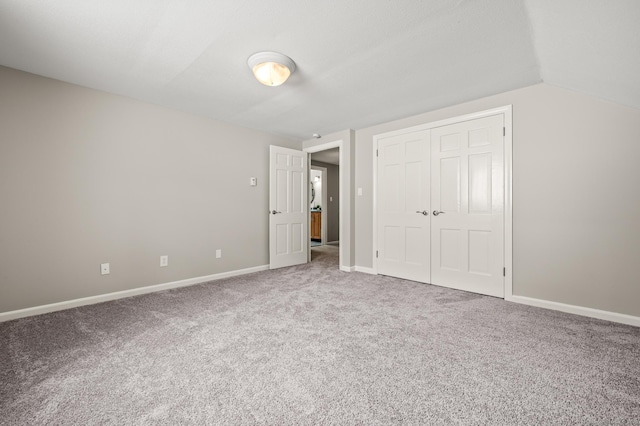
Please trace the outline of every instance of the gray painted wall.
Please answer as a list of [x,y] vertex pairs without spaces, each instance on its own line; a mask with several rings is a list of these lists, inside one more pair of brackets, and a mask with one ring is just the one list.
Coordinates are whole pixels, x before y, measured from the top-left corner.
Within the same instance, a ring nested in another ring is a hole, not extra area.
[[511,104],[513,108],[513,251],[514,265],[513,278],[514,294],[518,295],[632,315],[640,316],[640,289],[637,266],[640,250],[640,111],[547,85],[541,84],[444,109],[356,131],[356,187],[363,187],[363,196],[356,196],[356,266],[372,267],[373,187],[373,171],[372,136],[377,134]]
[[[7,311],[268,264],[268,168],[270,144],[300,149],[302,143],[267,134],[6,68],[0,68],[0,313]],[[111,275],[100,276],[99,267],[102,262],[111,262]],[[169,267],[159,268],[159,255],[169,255]],[[251,176],[258,177],[258,187],[248,186]],[[215,249],[223,249],[223,259],[215,259]]]
[[[188,114],[0,67],[0,312],[268,264],[268,144],[300,148],[300,143]],[[301,143],[305,147],[342,139],[346,145],[344,171],[351,179],[343,196],[348,227],[342,242],[349,245],[343,266],[372,267],[372,137],[376,134],[510,104],[514,107],[514,294],[524,296],[640,316],[640,288],[637,284],[636,262],[640,257],[640,166],[640,111],[542,84],[356,131],[348,130]],[[112,274],[100,277],[99,263],[111,262]],[[169,268],[159,268],[159,255],[170,255]],[[250,176],[258,177],[258,187],[248,186]],[[217,248],[223,249],[223,259],[214,259]],[[363,196],[355,196],[357,187],[363,188]]]
[[[327,191],[327,206],[323,206],[323,209],[326,209],[328,226],[327,231],[327,242],[334,242],[339,241],[339,166],[322,162],[312,160],[311,164],[315,166],[324,167],[327,169],[327,181],[324,186]],[[333,201],[329,201],[331,196],[333,197]]]

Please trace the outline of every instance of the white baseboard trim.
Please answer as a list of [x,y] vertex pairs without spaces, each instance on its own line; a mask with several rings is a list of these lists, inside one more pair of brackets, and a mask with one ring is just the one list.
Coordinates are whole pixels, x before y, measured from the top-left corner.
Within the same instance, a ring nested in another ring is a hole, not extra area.
[[355,267],[353,266],[342,266],[341,264],[340,269],[341,271],[348,272],[353,272],[355,271]]
[[505,300],[537,307],[560,311],[573,314],[600,319],[629,325],[640,327],[640,317],[607,311],[567,304],[522,296],[513,295],[505,298]]
[[242,275],[266,270],[270,269],[268,265],[254,267],[187,279],[155,285],[148,286],[127,290],[93,296],[76,299],[28,308],[0,313],[0,322],[8,321],[25,317],[43,314],[72,308],[87,305],[94,304],[150,293],[194,285],[230,277]]
[[377,275],[376,271],[372,268],[364,267],[360,266],[356,266],[355,269],[356,272],[359,272],[368,274]]

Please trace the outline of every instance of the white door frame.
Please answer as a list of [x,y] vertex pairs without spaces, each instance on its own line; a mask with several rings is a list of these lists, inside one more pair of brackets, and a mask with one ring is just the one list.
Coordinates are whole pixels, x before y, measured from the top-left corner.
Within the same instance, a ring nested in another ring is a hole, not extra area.
[[[316,166],[311,165],[309,170],[314,170],[321,171],[322,193],[322,198],[320,202],[322,208],[321,213],[321,245],[325,245],[327,241],[327,222],[328,210],[327,202],[328,198],[326,185],[328,172],[326,167]],[[310,225],[309,227],[309,233],[310,231]],[[309,176],[311,175],[309,172]]]
[[373,135],[373,227],[372,231],[373,243],[372,253],[374,274],[378,273],[376,253],[378,249],[377,219],[377,180],[378,176],[377,161],[378,140],[387,137],[454,124],[495,115],[503,114],[505,130],[504,141],[504,192],[505,196],[504,217],[504,261],[505,269],[504,290],[505,300],[511,300],[513,295],[513,217],[512,194],[512,157],[513,141],[512,118],[512,105],[507,105],[502,107],[423,124],[385,133]]
[[340,220],[339,227],[339,260],[340,270],[348,272],[352,272],[351,268],[343,264],[344,259],[346,259],[345,253],[350,251],[349,243],[346,242],[346,237],[347,227],[349,223],[349,218],[345,217],[345,194],[348,193],[348,189],[350,184],[347,173],[345,173],[346,165],[346,158],[345,145],[343,140],[338,140],[302,149],[309,154],[335,148],[339,148],[339,159],[340,163],[339,168],[339,216]]

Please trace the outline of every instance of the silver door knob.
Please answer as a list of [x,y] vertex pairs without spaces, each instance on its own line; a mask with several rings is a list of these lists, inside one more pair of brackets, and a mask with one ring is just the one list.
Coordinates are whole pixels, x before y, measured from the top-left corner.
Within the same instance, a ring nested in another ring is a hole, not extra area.
[[281,213],[280,211],[272,210],[271,212],[273,215]]
[[426,216],[428,215],[428,211],[424,210],[425,211],[417,211],[415,212],[423,215]]
[[434,216],[438,216],[439,214],[443,214],[446,212],[434,210],[433,213]]

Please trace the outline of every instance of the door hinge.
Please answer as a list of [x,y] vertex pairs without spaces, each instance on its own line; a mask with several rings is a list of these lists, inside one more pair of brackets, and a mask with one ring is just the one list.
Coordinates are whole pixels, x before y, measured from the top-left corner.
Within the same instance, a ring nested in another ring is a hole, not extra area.
[[503,127],[503,136],[506,136],[506,127]]
[[506,277],[506,267],[504,267],[503,270],[503,276]]
[[378,251],[376,251],[376,258],[378,258]]

